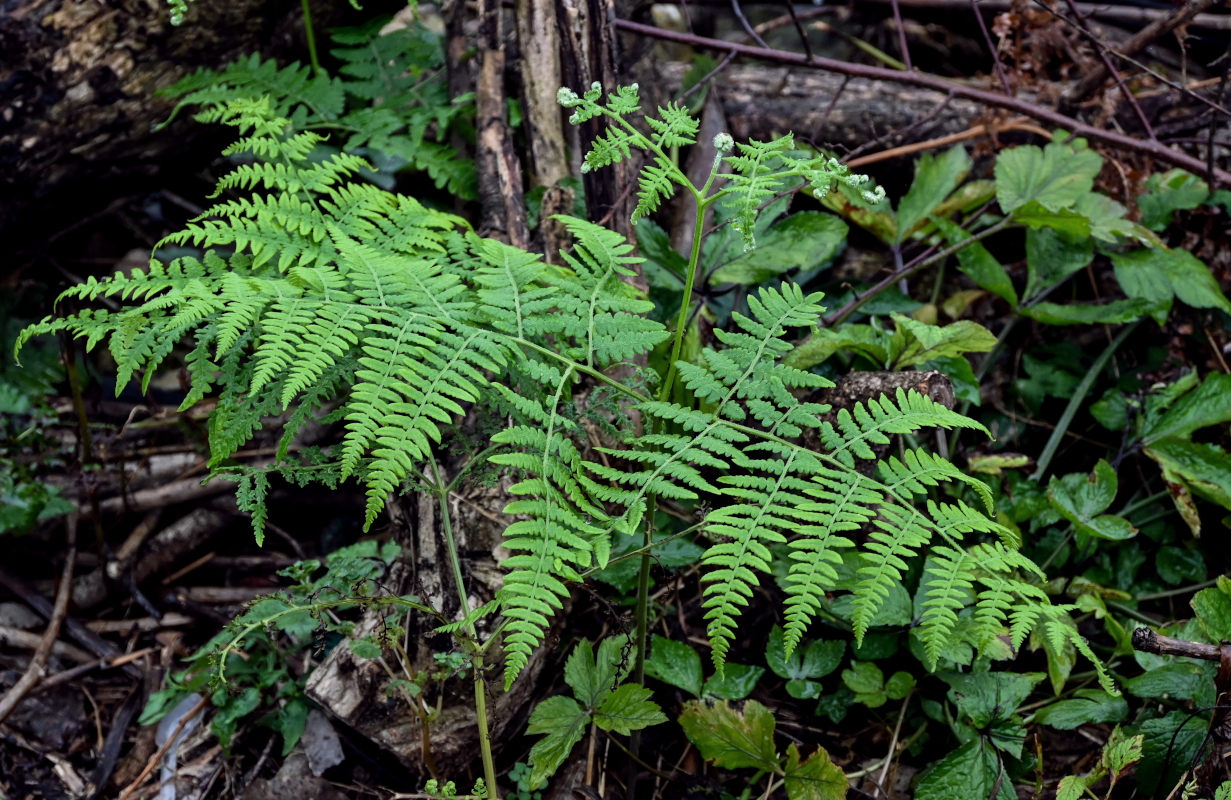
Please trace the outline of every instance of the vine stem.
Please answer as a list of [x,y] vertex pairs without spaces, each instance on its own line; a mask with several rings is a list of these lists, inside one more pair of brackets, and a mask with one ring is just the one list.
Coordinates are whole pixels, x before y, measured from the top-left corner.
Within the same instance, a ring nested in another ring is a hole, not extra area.
[[[475,711],[484,776],[490,800],[499,800],[499,793],[486,706],[486,686],[484,678],[484,650],[476,646],[471,649],[471,663],[474,681]],[[450,485],[444,482],[434,458],[430,462],[434,480],[433,491],[438,501],[448,556],[462,611],[464,617],[468,615],[470,610],[469,598],[466,590],[457,547],[452,527],[448,501]],[[478,638],[473,621],[466,623],[465,630],[471,641],[477,644]]]

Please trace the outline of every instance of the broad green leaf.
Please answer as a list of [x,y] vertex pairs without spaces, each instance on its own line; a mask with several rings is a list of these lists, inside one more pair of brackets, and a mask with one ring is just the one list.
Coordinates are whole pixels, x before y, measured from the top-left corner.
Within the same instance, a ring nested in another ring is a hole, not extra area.
[[700,655],[688,644],[674,641],[658,635],[654,635],[650,655],[645,662],[646,674],[671,685],[684,690],[696,697],[701,697],[703,681],[702,665]]
[[1085,141],[1077,140],[1065,143],[1053,142],[1042,148],[1035,146],[1021,146],[1006,150],[999,155],[994,170],[997,187],[997,198],[1003,211],[1010,213],[1032,201],[1051,211],[1073,206],[1079,198],[1092,190],[1094,180],[1102,166],[1102,158],[1085,147]]
[[735,283],[745,285],[757,284],[794,269],[806,270],[825,265],[834,259],[844,248],[849,229],[845,222],[835,216],[820,212],[799,212],[774,225],[767,233],[758,236],[756,248],[715,269],[710,279],[711,284]]
[[1031,231],[1049,231],[1077,240],[1089,240],[1092,232],[1092,226],[1089,218],[1076,209],[1066,208],[1049,210],[1036,201],[1031,201],[1015,211],[1012,216],[1015,221],[1026,226]]
[[1214,800],[1231,800],[1231,781],[1225,781],[1215,791]]
[[769,772],[778,767],[778,758],[773,739],[775,720],[768,708],[753,700],[748,700],[740,710],[733,709],[726,701],[710,704],[700,701],[687,701],[678,721],[691,742],[696,746],[704,758],[723,768],[736,769],[747,767]]
[[607,637],[600,645],[596,659],[589,641],[582,641],[576,646],[566,662],[564,672],[564,680],[573,690],[574,694],[586,709],[598,708],[604,697],[625,677],[632,662],[632,655],[624,652],[627,638],[623,636]]
[[[1018,304],[1018,296],[1007,271],[984,246],[981,242],[974,242],[962,248],[956,254],[959,270],[968,276],[979,286],[1004,299],[1011,307],[1016,308]],[[933,218],[935,223],[951,245],[967,241],[972,236],[953,222],[940,218]]]
[[[1217,281],[1207,266],[1189,252],[1181,249],[1145,248],[1122,253],[1112,253],[1111,258],[1117,279],[1125,293],[1131,298],[1140,298],[1156,303],[1162,310],[1169,307],[1173,297],[1177,297],[1187,305],[1198,308],[1216,308],[1231,314],[1231,303],[1222,292]],[[1167,317],[1166,310],[1155,311],[1155,319],[1161,324]]]
[[724,667],[722,676],[713,675],[705,683],[703,689],[703,696],[735,701],[744,699],[750,694],[765,671],[764,667],[735,664],[728,662]]
[[1142,432],[1142,439],[1147,445],[1158,440],[1169,437],[1186,438],[1198,429],[1231,421],[1231,375],[1223,373],[1211,373],[1197,388],[1174,399],[1167,411],[1159,417],[1152,419]]
[[1080,689],[1075,694],[1075,698],[1062,700],[1040,709],[1035,716],[1035,721],[1062,730],[1072,730],[1084,724],[1115,722],[1122,722],[1128,715],[1128,706],[1124,698],[1111,695],[1101,690],[1093,689]]
[[1118,516],[1100,513],[1108,507],[1114,499],[1118,488],[1118,480],[1114,469],[1104,460],[1100,460],[1096,465],[1092,474],[1088,476],[1078,473],[1059,477],[1052,477],[1048,486],[1048,496],[1054,508],[1080,532],[1099,538],[1118,541],[1133,537],[1137,531],[1128,520]]
[[849,669],[843,671],[841,675],[843,682],[856,696],[856,701],[864,704],[871,708],[876,708],[886,703],[888,699],[885,689],[883,672],[875,663],[854,661]]
[[564,696],[555,696],[540,702],[531,714],[527,728],[527,735],[545,735],[530,749],[529,760],[532,770],[530,780],[531,788],[541,787],[567,758],[572,749],[582,738],[589,718],[585,710],[574,699]]
[[1091,238],[1111,244],[1122,239],[1129,239],[1151,246],[1162,246],[1162,242],[1152,233],[1138,224],[1130,221],[1125,216],[1127,209],[1121,204],[1100,193],[1090,193],[1079,198],[1075,209],[1089,221]]
[[1093,258],[1093,242],[1087,237],[1072,237],[1050,230],[1027,230],[1026,236],[1027,284],[1022,297],[1028,300],[1059,284],[1071,275],[1087,266]]
[[[1145,448],[1144,452],[1162,466],[1165,480],[1194,493],[1231,510],[1231,457],[1217,445],[1196,443],[1181,439],[1168,438],[1157,441]],[[1173,487],[1173,499],[1179,490]]]
[[1221,587],[1214,587],[1200,590],[1190,602],[1198,620],[1208,639],[1212,643],[1231,640],[1231,595]]
[[916,681],[913,675],[908,672],[902,671],[897,671],[885,683],[885,693],[890,700],[899,700],[905,698],[910,691],[916,686]]
[[1122,431],[1128,424],[1129,399],[1120,389],[1113,387],[1106,392],[1102,398],[1090,405],[1090,413],[1102,426],[1112,431]]
[[991,800],[993,788],[1000,784],[994,800],[1015,800],[1016,794],[1012,788],[1012,782],[1007,775],[1001,775],[1001,763],[995,751],[981,737],[972,740],[946,756],[932,767],[920,780],[915,795],[915,800]]
[[879,366],[887,365],[891,333],[863,324],[847,324],[836,329],[823,328],[816,331],[808,340],[801,344],[784,359],[784,363],[797,369],[808,369],[823,362],[836,352],[853,352],[864,356]]
[[819,640],[797,647],[788,658],[785,654],[782,628],[775,625],[770,634],[766,655],[766,663],[777,676],[787,679],[818,679],[833,672],[840,664],[845,651],[845,642],[840,640],[825,641]]
[[282,757],[286,757],[293,750],[300,740],[306,728],[310,709],[307,703],[297,698],[292,698],[280,709],[274,717],[272,727],[280,733],[283,739]]
[[1145,181],[1146,192],[1137,198],[1137,204],[1141,214],[1141,224],[1150,230],[1161,231],[1170,225],[1175,211],[1197,208],[1210,197],[1209,185],[1203,180],[1179,168],[1165,172],[1151,174]]
[[623,684],[605,697],[593,718],[596,725],[601,729],[623,735],[627,735],[634,731],[666,722],[667,718],[656,703],[651,700],[652,691],[636,684]]
[[975,728],[984,729],[996,720],[1009,718],[1044,677],[1043,673],[990,672],[966,673],[947,672],[939,675],[950,687],[948,697]]
[[1137,729],[1143,736],[1141,755],[1135,774],[1138,792],[1143,796],[1152,796],[1157,789],[1165,786],[1167,791],[1176,784],[1200,748],[1205,738],[1209,723],[1209,714],[1194,715],[1185,710],[1176,710],[1163,717],[1144,721]]
[[1018,312],[1036,321],[1049,325],[1104,324],[1120,324],[1134,321],[1145,315],[1154,313],[1160,308],[1158,304],[1138,298],[1112,301],[1101,305],[1076,305],[1042,302],[1029,306],[1022,305]]
[[1189,662],[1178,662],[1157,667],[1138,676],[1123,682],[1124,690],[1137,697],[1149,699],[1163,699],[1190,700],[1195,696],[1200,682],[1206,678],[1196,664]]
[[964,148],[959,145],[938,156],[928,153],[916,160],[914,181],[907,193],[900,201],[897,213],[897,230],[895,243],[899,244],[911,236],[925,219],[951,194],[970,171],[971,161]]
[[794,742],[787,746],[784,781],[789,800],[844,800],[850,785],[842,769],[833,763],[824,748],[819,748],[801,763],[799,751]]
[[891,340],[890,355],[891,366],[899,369],[918,365],[937,358],[958,356],[971,352],[988,352],[995,346],[996,338],[991,332],[977,323],[967,320],[960,320],[945,326],[929,325],[899,314],[891,315],[897,327]]
[[1199,550],[1173,546],[1164,546],[1159,549],[1155,563],[1159,575],[1166,583],[1176,586],[1200,582],[1206,580],[1207,572],[1204,556]]

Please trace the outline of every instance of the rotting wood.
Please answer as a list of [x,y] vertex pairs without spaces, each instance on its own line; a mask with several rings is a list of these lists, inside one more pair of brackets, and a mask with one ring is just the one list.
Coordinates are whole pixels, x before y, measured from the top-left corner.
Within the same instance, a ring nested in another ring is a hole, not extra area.
[[1133,648],[1142,652],[1164,655],[1174,655],[1210,661],[1220,661],[1220,647],[1208,644],[1176,639],[1161,635],[1148,628],[1141,627],[1134,630],[1131,639]]
[[[155,92],[200,67],[219,67],[257,49],[280,57],[302,52],[302,6],[294,0],[233,0],[223,3],[193,3],[183,28],[170,27],[166,3],[143,0],[114,0],[104,3],[67,0],[0,0],[0,230],[11,237],[21,228],[20,244],[29,241],[27,225],[45,234],[48,223],[57,229],[65,225],[64,205],[98,211],[115,195],[114,184],[122,179],[127,192],[147,181],[153,190],[160,170],[187,151],[194,142],[211,136],[209,130],[185,117],[167,130],[153,134],[152,128],[167,117],[175,101],[157,97]],[[346,3],[313,3],[314,19],[321,31],[338,22],[350,6]],[[49,207],[62,207],[58,214],[45,214]]]

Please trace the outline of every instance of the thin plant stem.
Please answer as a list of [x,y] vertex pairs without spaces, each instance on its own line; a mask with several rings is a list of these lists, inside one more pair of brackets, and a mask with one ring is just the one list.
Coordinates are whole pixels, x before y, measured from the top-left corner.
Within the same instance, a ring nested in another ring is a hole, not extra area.
[[[484,776],[490,797],[494,800],[499,800],[499,794],[486,707],[486,686],[484,678],[484,650],[474,646],[471,650],[471,663],[474,683],[475,711]],[[470,611],[469,597],[466,590],[457,547],[453,532],[448,504],[449,486],[444,483],[437,465],[433,458],[430,463],[434,479],[433,491],[437,496],[449,561],[461,606],[461,612],[465,617]],[[465,632],[472,641],[477,643],[478,637],[472,620],[465,625]]]
[[1144,602],[1170,598],[1171,597],[1180,596],[1218,585],[1219,578],[1216,578],[1202,582],[1169,590],[1139,595],[1135,598],[1139,602]]
[[314,35],[312,19],[309,4],[309,0],[301,0],[304,22],[305,34],[311,68],[314,76],[320,76],[321,72]]
[[1104,350],[1075,389],[1073,395],[1056,425],[1038,460],[1035,472],[1031,475],[1031,479],[1037,481],[1042,478],[1068,430],[1077,412],[1099,376],[1115,352],[1140,323],[1139,319],[1124,328],[1120,332]]

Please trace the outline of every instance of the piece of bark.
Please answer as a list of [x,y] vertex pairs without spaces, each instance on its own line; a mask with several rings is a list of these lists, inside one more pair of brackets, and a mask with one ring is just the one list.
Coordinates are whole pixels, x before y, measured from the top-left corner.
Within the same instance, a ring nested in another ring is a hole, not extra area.
[[841,409],[850,410],[857,403],[865,403],[882,395],[894,396],[899,389],[913,389],[949,409],[955,406],[955,396],[951,381],[948,376],[938,371],[885,371],[851,372],[838,379],[835,387],[819,390],[809,397],[810,402],[826,403],[832,406],[832,414]]
[[1190,658],[1213,661],[1220,661],[1220,647],[1203,643],[1180,640],[1158,634],[1149,628],[1142,627],[1134,630],[1131,640],[1134,649],[1144,652],[1165,655],[1177,655]]
[[[202,545],[215,533],[223,528],[231,518],[228,514],[209,508],[198,508],[165,528],[150,539],[141,551],[142,555],[135,560],[127,577],[135,584],[165,570],[177,561]],[[91,608],[103,602],[108,595],[108,582],[103,567],[78,578],[74,583],[72,598],[75,607],[79,609]]]
[[[156,97],[154,93],[200,67],[217,68],[253,51],[292,60],[304,58],[302,5],[294,0],[236,0],[192,3],[183,27],[172,28],[164,0],[114,0],[105,3],[74,0],[0,0],[0,229],[12,248],[14,236],[24,245],[36,231],[59,230],[76,220],[71,214],[102,210],[118,193],[157,189],[158,174],[171,162],[184,170],[183,159],[196,142],[213,137],[208,128],[184,118],[160,133],[151,129],[167,117],[175,101]],[[314,2],[311,12],[318,31],[339,23],[349,4]],[[217,156],[212,143],[197,159],[204,165]],[[51,207],[59,210],[44,223],[40,219]]]
[[505,85],[504,81],[506,60],[504,14],[500,0],[482,0],[480,8],[480,63],[476,89],[476,162],[479,198],[481,206],[479,232],[523,249],[530,245],[526,219],[521,164],[512,142],[512,131],[508,123]]

